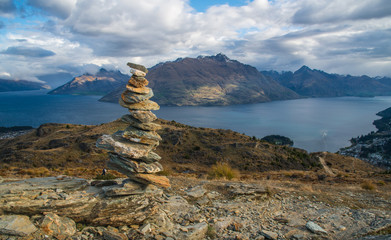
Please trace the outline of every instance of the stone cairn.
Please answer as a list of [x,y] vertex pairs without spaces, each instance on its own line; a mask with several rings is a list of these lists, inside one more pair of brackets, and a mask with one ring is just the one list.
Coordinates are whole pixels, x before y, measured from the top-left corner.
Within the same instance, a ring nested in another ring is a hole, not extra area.
[[169,180],[163,176],[157,176],[153,174],[163,170],[162,166],[158,161],[162,158],[154,152],[159,143],[163,139],[155,132],[161,128],[160,124],[152,123],[157,119],[156,115],[151,112],[151,110],[159,110],[160,106],[155,102],[148,100],[153,96],[153,92],[151,88],[146,87],[149,82],[145,77],[148,72],[147,68],[141,65],[131,63],[126,64],[131,68],[131,73],[133,74],[129,80],[125,90],[119,99],[119,103],[121,106],[129,109],[130,114],[125,115],[120,119],[130,125],[123,131],[118,131],[111,135],[104,135],[99,138],[96,145],[98,147],[109,151],[110,160],[108,164],[109,168],[116,170],[126,175],[132,180],[144,184],[153,184],[162,187],[170,187]]

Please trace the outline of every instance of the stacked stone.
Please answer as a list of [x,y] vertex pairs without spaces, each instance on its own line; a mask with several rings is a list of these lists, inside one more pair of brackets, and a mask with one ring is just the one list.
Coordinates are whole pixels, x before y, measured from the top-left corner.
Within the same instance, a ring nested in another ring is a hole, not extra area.
[[152,89],[147,86],[149,82],[145,77],[148,71],[144,66],[132,63],[127,63],[131,70],[132,75],[126,86],[126,90],[122,94],[119,100],[119,104],[124,107],[129,109],[130,114],[124,115],[121,119],[130,125],[123,131],[118,131],[111,135],[103,135],[97,142],[97,147],[108,150],[110,156],[109,167],[118,171],[126,175],[133,180],[146,184],[150,183],[165,187],[169,186],[169,182],[167,178],[160,176],[150,175],[164,170],[159,161],[161,157],[153,151],[159,144],[162,139],[156,132],[161,126],[153,122],[157,119],[156,115],[151,112],[160,108],[156,102],[149,100],[153,95]]

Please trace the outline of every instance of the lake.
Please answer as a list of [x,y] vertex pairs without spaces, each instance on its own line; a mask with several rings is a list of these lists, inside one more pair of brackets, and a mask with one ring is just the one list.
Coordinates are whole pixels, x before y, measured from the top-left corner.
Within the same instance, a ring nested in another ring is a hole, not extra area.
[[[318,151],[325,151],[336,152],[340,148],[350,146],[349,139],[376,130],[372,123],[377,118],[376,113],[391,106],[391,97],[387,96],[369,98],[350,97],[330,98],[314,98],[253,104],[213,107],[163,107],[154,113],[159,117],[167,120],[171,120],[198,127],[204,127],[230,129],[252,136],[261,138],[267,135],[276,134],[289,137],[295,142],[294,146],[311,152]],[[82,124],[99,124],[112,121],[127,113],[127,110],[114,103],[98,102],[99,96],[47,95],[45,90],[38,91],[14,92],[0,93],[0,126],[17,126],[26,125],[36,127],[47,122]]]

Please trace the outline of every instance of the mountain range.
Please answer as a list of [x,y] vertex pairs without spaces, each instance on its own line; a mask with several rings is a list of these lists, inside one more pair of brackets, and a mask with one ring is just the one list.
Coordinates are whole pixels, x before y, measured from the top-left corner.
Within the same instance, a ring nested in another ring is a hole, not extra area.
[[[356,76],[333,74],[303,66],[295,72],[287,71],[280,72],[274,71],[259,71],[254,67],[233,60],[221,53],[214,56],[202,56],[195,58],[183,58],[158,64],[149,69],[149,73],[146,77],[149,81],[149,85],[154,91],[153,99],[161,105],[173,105],[177,106],[190,105],[224,105],[254,103],[310,97],[330,97],[353,96],[368,97],[382,95],[391,95],[391,78],[383,77]],[[74,78],[67,83],[49,92],[50,94],[104,95],[99,101],[116,102],[125,88],[126,83],[130,76],[117,71],[109,71],[102,68],[95,74],[87,73]],[[11,91],[9,87],[0,81],[0,91]],[[13,90],[21,90],[18,85]],[[46,78],[54,77],[49,74]]]
[[[151,68],[146,78],[150,81],[150,86],[153,90],[155,95],[154,100],[163,105],[174,105],[178,106],[187,105],[226,105],[265,102],[276,100],[280,100],[295,99],[301,96],[283,86],[270,77],[266,77],[255,68],[230,59],[221,53],[214,56],[178,59],[176,61],[161,63]],[[102,98],[102,101],[116,102],[125,86],[120,87]]]
[[365,75],[361,76],[342,75],[336,74],[330,74],[320,70],[312,69],[306,66],[302,66],[300,69],[294,72],[285,72],[279,73],[275,71],[261,71],[261,73],[274,79],[284,86],[290,89],[303,97],[330,97],[353,96],[365,97],[383,95],[391,95],[391,78],[382,77],[384,78],[375,77],[377,78],[372,78]]
[[125,86],[130,76],[122,74],[120,71],[108,71],[102,68],[95,74],[85,74],[74,78],[67,83],[49,92],[48,94],[59,94],[64,95],[68,94],[81,95],[102,95],[106,94],[120,86]]
[[50,87],[49,86],[39,82],[35,82],[23,80],[17,80],[19,81],[12,80],[0,79],[0,92],[17,91],[37,90],[44,89],[50,89]]

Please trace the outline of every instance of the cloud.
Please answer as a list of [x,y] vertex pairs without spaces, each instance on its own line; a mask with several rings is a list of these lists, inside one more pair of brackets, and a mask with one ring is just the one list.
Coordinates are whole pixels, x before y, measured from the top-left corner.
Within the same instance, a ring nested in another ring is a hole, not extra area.
[[[150,67],[160,62],[171,60],[181,57],[195,57],[199,55],[209,55],[221,52],[233,59],[256,66],[258,69],[295,70],[304,64],[317,69],[345,74],[358,74],[391,75],[391,50],[388,42],[391,37],[391,6],[387,0],[348,0],[344,1],[332,0],[272,0],[253,0],[242,6],[217,5],[210,7],[203,12],[198,12],[189,5],[191,0],[158,0],[150,1],[128,0],[101,0],[92,2],[89,0],[27,0],[26,18],[10,19],[6,21],[7,27],[2,29],[5,33],[0,38],[0,44],[4,50],[0,56],[0,72],[8,72],[14,77],[28,79],[22,74],[35,76],[65,71],[75,75],[103,67],[120,69],[124,73],[128,73],[127,61],[134,61]],[[20,44],[28,49],[21,49]]]
[[358,1],[354,0],[334,1],[325,0],[313,1],[307,0],[301,8],[297,11],[293,17],[293,22],[299,24],[310,24],[329,23],[333,23],[348,20],[364,20],[376,18],[382,18],[391,16],[391,5],[389,0],[364,0]]
[[26,47],[17,46],[13,47],[9,47],[5,50],[0,53],[11,55],[19,55],[28,57],[41,58],[46,57],[53,56],[56,54],[52,51],[48,50],[38,47]]
[[76,0],[63,0],[59,1],[51,0],[52,1],[44,0],[28,0],[28,4],[37,8],[39,8],[43,10],[49,14],[50,15],[57,17],[61,19],[65,19],[69,17],[76,3]]
[[0,0],[0,16],[8,16],[16,11],[16,7],[12,0]]

